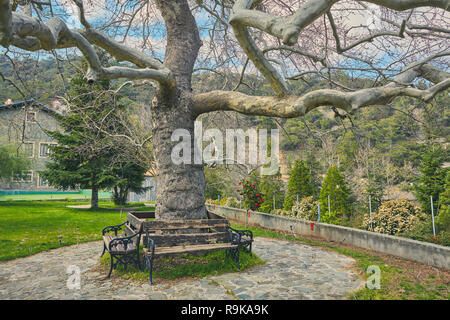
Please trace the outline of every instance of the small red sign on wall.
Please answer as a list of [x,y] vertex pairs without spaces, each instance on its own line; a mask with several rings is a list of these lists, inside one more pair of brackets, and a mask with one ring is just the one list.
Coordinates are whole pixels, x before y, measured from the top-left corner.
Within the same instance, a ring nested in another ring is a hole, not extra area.
[[311,221],[310,226],[311,230],[314,231],[314,223],[312,222]]

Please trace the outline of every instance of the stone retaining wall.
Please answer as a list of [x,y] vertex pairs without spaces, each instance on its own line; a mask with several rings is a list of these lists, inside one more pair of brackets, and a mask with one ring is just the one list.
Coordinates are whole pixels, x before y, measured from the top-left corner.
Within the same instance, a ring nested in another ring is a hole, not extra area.
[[208,210],[241,224],[247,223],[251,226],[261,227],[267,229],[291,233],[300,236],[313,236],[322,238],[331,241],[339,242],[396,256],[424,263],[430,265],[446,269],[450,269],[450,248],[430,243],[424,242],[393,236],[357,229],[335,225],[308,221],[292,218],[258,212],[252,212],[248,218],[246,210],[207,204]]

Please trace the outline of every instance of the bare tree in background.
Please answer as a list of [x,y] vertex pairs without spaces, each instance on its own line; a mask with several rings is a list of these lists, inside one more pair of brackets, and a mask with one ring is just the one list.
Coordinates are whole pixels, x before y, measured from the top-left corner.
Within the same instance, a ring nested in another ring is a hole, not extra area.
[[[400,96],[408,96],[429,102],[439,93],[448,89],[450,82],[448,70],[450,0],[369,0],[365,1],[327,0],[266,0],[194,0],[86,0],[63,1],[0,0],[0,44],[8,50],[15,47],[25,52],[46,51],[53,54],[62,49],[77,48],[87,60],[89,67],[85,74],[86,81],[91,82],[101,79],[153,80],[158,86],[152,105],[153,148],[158,176],[157,218],[204,218],[206,214],[204,194],[205,180],[202,164],[188,164],[176,165],[171,161],[171,150],[178,142],[170,141],[174,129],[186,129],[194,137],[194,121],[201,114],[220,110],[240,112],[244,114],[286,118],[299,117],[320,106],[330,106],[339,114],[352,113],[363,107],[386,104]],[[223,74],[225,81],[234,81],[232,90],[220,90],[198,93],[191,90],[192,73],[209,71]],[[242,86],[252,87],[242,75],[237,81],[226,74],[261,73],[273,90],[273,96],[248,95],[237,91]],[[328,83],[328,87],[302,92],[293,91],[295,81],[310,82],[319,79]],[[104,68],[93,47],[98,45],[123,64]],[[338,74],[344,72],[353,79],[364,79],[364,85],[359,81],[341,83]],[[78,7],[78,22],[66,18]],[[417,87],[417,78],[425,79],[428,87]]]

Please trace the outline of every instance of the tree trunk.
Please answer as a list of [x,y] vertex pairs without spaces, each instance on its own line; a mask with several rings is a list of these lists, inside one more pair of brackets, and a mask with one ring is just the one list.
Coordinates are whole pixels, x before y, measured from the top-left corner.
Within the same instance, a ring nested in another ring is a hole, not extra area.
[[[194,164],[194,122],[196,117],[192,112],[192,103],[191,94],[182,90],[174,90],[166,91],[162,88],[157,96],[152,109],[153,150],[156,164],[157,176],[156,219],[199,219],[206,218],[205,197],[204,199],[205,178],[203,170],[203,164]],[[191,163],[174,164],[171,156],[173,148],[180,141],[171,141],[172,133],[177,129],[184,129],[189,132],[191,145]]]
[[[193,106],[191,90],[191,80],[193,69],[201,43],[196,23],[188,4],[188,0],[157,0],[156,3],[165,21],[167,30],[167,44],[164,63],[173,73],[176,84],[176,88],[169,88],[161,86],[154,100],[152,111],[153,151],[155,159],[157,172],[156,219],[197,219],[206,218],[205,200],[204,196],[205,180],[202,164],[195,164],[193,160],[194,140],[194,123],[196,116],[193,111]],[[175,164],[172,160],[171,155],[173,148],[178,142],[171,142],[172,133],[177,129],[185,129],[190,133],[191,145],[191,163]]]
[[98,189],[97,185],[93,185],[92,187],[91,202],[91,208],[98,208]]

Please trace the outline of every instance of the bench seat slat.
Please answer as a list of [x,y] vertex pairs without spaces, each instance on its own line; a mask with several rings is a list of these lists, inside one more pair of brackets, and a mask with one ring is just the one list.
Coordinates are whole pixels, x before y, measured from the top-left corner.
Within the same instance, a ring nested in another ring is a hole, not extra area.
[[[119,244],[111,248],[111,251],[116,254],[123,254],[135,251],[137,247],[132,243],[128,243],[126,251],[123,244]],[[108,251],[110,251],[109,249],[109,245],[112,240],[116,238],[125,237],[125,235],[112,236],[110,235],[104,235],[103,238],[105,244]]]
[[149,228],[158,229],[162,229],[168,227],[172,228],[179,227],[184,228],[187,226],[200,226],[200,227],[222,225],[227,222],[222,219],[193,219],[191,220],[162,220],[144,221],[144,230]]
[[[191,245],[200,244],[205,244],[215,242],[224,242],[228,240],[229,235],[225,232],[213,232],[209,233],[203,233],[181,234],[150,234],[150,238],[155,242],[156,246],[175,246],[178,244],[193,244]],[[146,236],[144,236],[144,243],[146,243]]]
[[220,223],[213,225],[193,225],[173,226],[169,226],[161,227],[150,225],[145,225],[144,228],[145,231],[149,231],[166,230],[175,230],[196,229],[203,229],[220,228],[224,228],[229,225],[225,223]]
[[[232,248],[236,248],[238,245],[233,245],[229,243],[220,243],[216,244],[205,244],[197,245],[181,246],[159,247],[155,247],[155,256],[170,255],[185,253],[189,253],[201,251],[210,251],[224,249]],[[143,248],[144,255],[150,255],[148,248]]]

